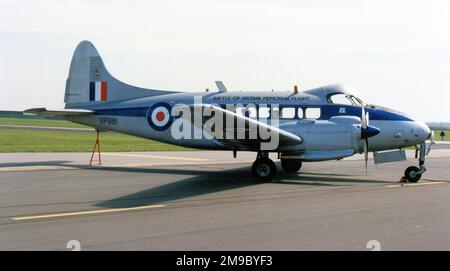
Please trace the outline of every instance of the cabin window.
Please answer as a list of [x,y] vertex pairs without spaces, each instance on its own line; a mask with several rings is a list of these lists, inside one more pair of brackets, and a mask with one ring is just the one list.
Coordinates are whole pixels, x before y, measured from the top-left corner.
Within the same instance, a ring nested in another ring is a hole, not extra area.
[[269,118],[270,114],[270,108],[268,107],[260,107],[258,112],[259,114],[259,118]]
[[298,118],[302,119],[304,116],[303,108],[298,108]]
[[319,119],[321,115],[321,109],[319,108],[306,108],[305,114],[307,119]]
[[290,119],[294,118],[295,116],[296,111],[294,107],[284,107],[283,109],[282,107],[281,114],[281,118],[285,118]]
[[240,116],[244,116],[244,109],[246,108],[242,107],[236,107],[236,114]]
[[245,116],[246,116],[250,118],[257,118],[257,111],[256,107],[252,106],[247,108],[246,107],[246,112]]
[[277,105],[277,107],[272,107],[271,109],[271,113],[270,111],[271,118],[280,118],[280,109]]
[[236,110],[236,114],[240,116],[243,116],[251,118],[256,118],[257,116],[257,111],[255,107],[253,106],[249,106],[251,107],[237,107]]

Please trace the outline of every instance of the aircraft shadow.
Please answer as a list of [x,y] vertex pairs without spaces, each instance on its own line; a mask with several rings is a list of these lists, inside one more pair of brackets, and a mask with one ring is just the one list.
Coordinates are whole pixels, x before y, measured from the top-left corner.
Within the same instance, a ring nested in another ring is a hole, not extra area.
[[120,208],[135,207],[156,204],[160,204],[169,201],[178,200],[235,189],[256,185],[268,185],[272,184],[327,187],[332,186],[348,186],[357,183],[393,183],[388,181],[365,179],[358,179],[350,175],[314,172],[301,172],[298,174],[289,174],[284,172],[279,168],[278,175],[272,182],[262,183],[254,180],[252,176],[248,165],[237,168],[225,170],[194,169],[182,168],[169,168],[165,167],[153,168],[119,167],[107,167],[95,166],[72,164],[68,161],[45,161],[41,162],[9,163],[1,163],[0,167],[23,166],[63,166],[86,170],[94,170],[118,172],[129,172],[145,174],[152,174],[187,175],[192,176],[185,179],[154,187],[139,192],[108,200],[95,204],[95,206],[106,208]]
[[[202,171],[184,170],[162,169],[145,169],[147,173],[160,173],[174,174],[181,173],[196,174],[195,176],[182,180],[155,187],[142,191],[121,197],[109,200],[96,204],[97,207],[112,208],[121,208],[132,207],[162,203],[168,201],[177,200],[234,189],[260,184],[254,181],[247,167],[224,171]],[[126,171],[130,171],[130,169],[118,168],[113,168],[113,170]]]
[[334,185],[340,184],[345,185],[344,183],[371,183],[378,184],[376,183],[382,184],[386,183],[388,184],[393,182],[389,181],[386,181],[370,179],[365,179],[345,178],[340,175],[335,176],[337,177],[330,177],[328,174],[323,176],[319,173],[315,174],[318,176],[310,176],[311,173],[301,173],[298,175],[283,175],[281,179],[280,178],[278,183],[289,184],[308,184],[313,185],[311,184],[322,185],[330,185],[331,182]]
[[312,176],[308,173],[295,175],[282,173],[272,182],[262,183],[254,180],[248,166],[243,167],[221,171],[196,170],[180,169],[156,168],[124,168],[120,167],[106,168],[91,168],[94,169],[133,172],[168,174],[192,174],[196,175],[186,179],[166,184],[135,193],[98,203],[95,206],[106,208],[125,208],[156,204],[208,194],[246,187],[255,185],[268,184],[322,186],[349,186],[353,183],[393,183],[386,181],[364,179],[360,180],[352,178],[326,176]]

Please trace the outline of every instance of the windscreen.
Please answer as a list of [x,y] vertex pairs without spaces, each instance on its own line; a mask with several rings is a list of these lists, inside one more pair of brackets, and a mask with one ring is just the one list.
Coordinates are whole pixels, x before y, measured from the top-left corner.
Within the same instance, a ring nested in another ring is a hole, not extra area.
[[350,95],[342,93],[335,93],[337,94],[332,94],[328,97],[328,101],[329,103],[338,104],[351,105],[360,106],[364,106],[365,104],[362,100],[352,95]]

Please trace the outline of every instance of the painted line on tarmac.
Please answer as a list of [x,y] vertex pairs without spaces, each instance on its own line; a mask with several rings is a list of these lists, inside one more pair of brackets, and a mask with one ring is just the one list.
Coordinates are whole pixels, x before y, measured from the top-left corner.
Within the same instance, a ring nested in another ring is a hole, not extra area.
[[0,167],[0,172],[7,172],[12,171],[10,172],[21,171],[29,171],[48,170],[64,170],[73,169],[73,167],[52,166],[18,166],[16,167]]
[[[206,160],[208,161],[194,162],[196,161],[187,162],[189,161],[176,163],[172,162],[164,162],[160,163],[156,162],[140,163],[109,164],[97,165],[88,166],[88,164],[84,165],[84,169],[90,168],[91,169],[104,169],[121,167],[132,168],[155,167],[178,166],[193,166],[216,165],[224,165],[243,164],[252,163],[254,160],[232,161],[214,161]],[[37,171],[60,170],[77,170],[83,168],[78,168],[74,166],[19,166],[15,167],[0,167],[0,172],[20,172]]]
[[93,210],[79,211],[60,213],[45,214],[37,215],[26,216],[12,217],[11,220],[18,221],[35,220],[39,219],[58,218],[77,216],[85,215],[102,214],[110,213],[125,212],[140,210],[159,208],[167,207],[165,205],[148,205],[144,206],[124,208],[115,208],[107,209]]
[[166,156],[154,155],[134,154],[113,153],[112,153],[102,153],[102,155],[117,156],[131,157],[146,158],[166,159],[173,160],[178,160],[197,161],[210,161],[211,159],[198,158],[180,157]]
[[393,188],[404,187],[421,186],[431,185],[440,184],[448,184],[448,182],[446,181],[431,181],[431,182],[413,183],[404,183],[392,185],[388,185],[384,187]]

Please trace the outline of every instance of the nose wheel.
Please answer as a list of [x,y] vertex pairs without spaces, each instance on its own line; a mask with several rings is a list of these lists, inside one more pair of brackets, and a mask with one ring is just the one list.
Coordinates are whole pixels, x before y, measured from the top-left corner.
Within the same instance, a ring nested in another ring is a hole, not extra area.
[[421,178],[423,173],[427,170],[425,166],[424,167],[425,161],[426,151],[426,147],[425,143],[421,143],[419,149],[419,159],[418,157],[419,163],[419,167],[415,166],[411,166],[406,169],[404,174],[404,178],[409,182],[415,183],[419,181]]
[[253,164],[252,167],[252,173],[255,179],[261,181],[269,181],[275,176],[277,169],[275,164],[272,160],[267,157],[263,157],[259,156]]
[[420,168],[415,166],[409,166],[405,171],[404,175],[407,181],[410,182],[415,183],[419,181],[422,175],[422,172]]

